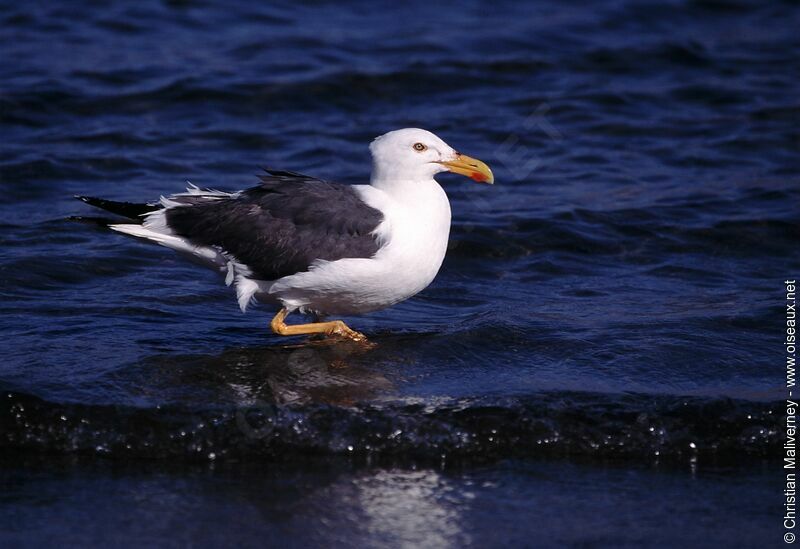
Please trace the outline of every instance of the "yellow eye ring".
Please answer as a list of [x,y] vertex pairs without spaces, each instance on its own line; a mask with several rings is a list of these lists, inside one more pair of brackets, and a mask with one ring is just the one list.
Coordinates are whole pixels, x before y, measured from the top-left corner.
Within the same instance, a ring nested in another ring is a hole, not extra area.
[[427,150],[427,146],[422,143],[418,143],[420,142],[413,144],[413,147],[416,151],[421,152]]

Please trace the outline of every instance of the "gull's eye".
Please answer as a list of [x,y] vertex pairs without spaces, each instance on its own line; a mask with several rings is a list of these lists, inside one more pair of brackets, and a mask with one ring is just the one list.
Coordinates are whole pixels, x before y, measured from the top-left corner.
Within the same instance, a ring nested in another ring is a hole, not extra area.
[[421,152],[427,150],[427,146],[422,143],[418,142],[413,145],[414,150]]

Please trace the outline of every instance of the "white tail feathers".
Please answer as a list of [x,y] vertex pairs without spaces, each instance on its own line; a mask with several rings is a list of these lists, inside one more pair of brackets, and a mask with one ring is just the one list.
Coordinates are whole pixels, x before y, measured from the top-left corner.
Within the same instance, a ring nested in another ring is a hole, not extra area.
[[[243,313],[253,300],[256,293],[259,289],[258,283],[247,277],[252,273],[246,266],[225,255],[222,251],[211,247],[194,245],[185,238],[175,235],[161,232],[155,228],[148,227],[148,221],[153,218],[150,217],[145,225],[131,224],[120,224],[108,225],[112,230],[147,240],[188,255],[211,267],[215,268],[226,274],[226,285],[235,282],[238,303]],[[152,226],[160,228],[164,225],[157,222]]]
[[224,265],[228,262],[220,253],[212,248],[194,245],[182,237],[162,233],[142,225],[134,224],[117,224],[108,226],[113,230],[136,237],[143,238],[180,252],[188,253],[201,259],[211,262],[216,265]]

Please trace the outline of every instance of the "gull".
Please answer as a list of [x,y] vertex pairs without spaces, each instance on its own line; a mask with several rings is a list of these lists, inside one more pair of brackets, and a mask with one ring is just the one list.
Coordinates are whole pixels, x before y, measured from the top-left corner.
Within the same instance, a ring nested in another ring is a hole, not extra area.
[[[479,160],[460,153],[431,132],[413,127],[388,132],[371,142],[372,170],[369,185],[338,184],[289,171],[267,169],[258,186],[235,192],[200,188],[190,184],[186,191],[143,204],[113,201],[84,196],[75,198],[131,220],[124,223],[108,223],[109,229],[170,248],[223,273],[227,286],[233,286],[242,312],[253,300],[279,308],[269,326],[279,335],[327,334],[361,342],[367,338],[340,320],[324,320],[328,316],[357,315],[390,307],[417,294],[434,280],[446,254],[451,222],[450,202],[434,175],[447,171],[469,177],[478,182],[492,184],[495,180],[489,167]],[[288,325],[285,318],[294,312],[313,315],[315,322]]]

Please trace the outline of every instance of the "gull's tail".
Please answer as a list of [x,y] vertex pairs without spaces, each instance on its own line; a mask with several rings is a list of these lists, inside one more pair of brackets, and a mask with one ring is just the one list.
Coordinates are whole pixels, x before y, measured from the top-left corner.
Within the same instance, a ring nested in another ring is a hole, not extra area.
[[[132,221],[94,217],[71,217],[72,220],[99,224],[103,227],[131,236],[137,237],[170,248],[202,264],[227,273],[226,284],[230,285],[234,280],[235,270],[233,261],[226,257],[215,247],[195,244],[188,238],[175,234],[168,224],[165,213],[171,207],[191,204],[204,201],[229,198],[232,194],[209,190],[205,190],[190,186],[186,193],[180,193],[167,198],[162,197],[159,204],[121,202],[83,196],[74,196],[78,200],[111,213],[127,218]],[[240,307],[244,310],[253,292],[245,298],[240,298]],[[237,293],[241,285],[237,283]]]

